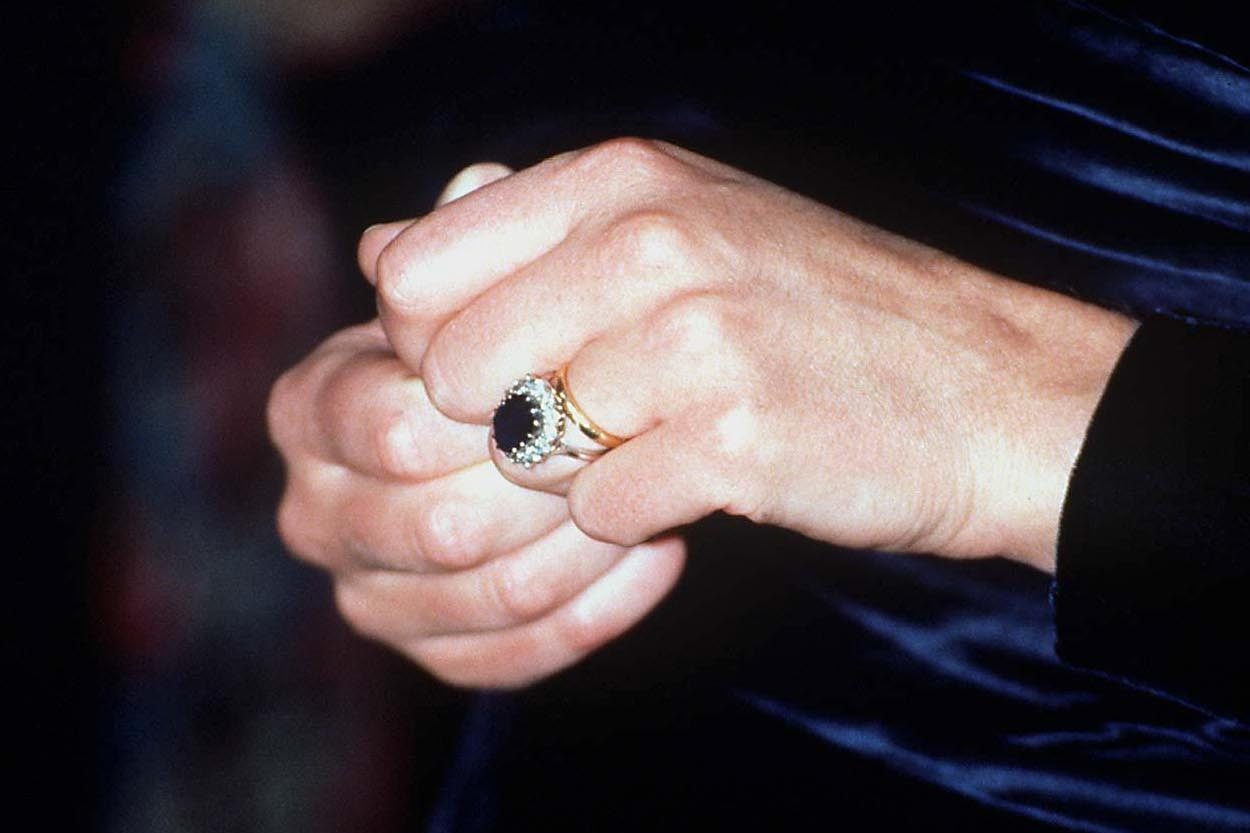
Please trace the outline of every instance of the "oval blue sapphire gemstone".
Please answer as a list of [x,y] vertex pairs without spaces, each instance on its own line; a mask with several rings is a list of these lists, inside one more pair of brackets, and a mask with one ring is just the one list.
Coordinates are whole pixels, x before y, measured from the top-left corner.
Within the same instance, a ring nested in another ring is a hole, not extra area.
[[493,429],[495,442],[498,448],[506,455],[512,456],[525,444],[534,438],[534,413],[535,405],[529,397],[518,393],[510,393],[495,411],[493,419]]

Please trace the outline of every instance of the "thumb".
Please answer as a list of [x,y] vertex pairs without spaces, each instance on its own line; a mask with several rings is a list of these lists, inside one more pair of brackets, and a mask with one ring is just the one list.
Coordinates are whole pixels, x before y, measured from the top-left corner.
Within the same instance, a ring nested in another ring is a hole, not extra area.
[[480,162],[466,167],[454,176],[445,187],[436,201],[435,206],[440,207],[487,185],[512,174],[512,169],[499,163],[489,162]]

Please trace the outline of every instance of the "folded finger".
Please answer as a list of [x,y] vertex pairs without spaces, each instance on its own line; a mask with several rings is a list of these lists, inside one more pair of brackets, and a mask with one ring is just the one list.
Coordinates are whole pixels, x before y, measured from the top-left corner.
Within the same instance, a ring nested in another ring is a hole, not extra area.
[[379,308],[384,325],[399,355],[415,367],[419,365],[429,340],[445,319],[485,290],[553,249],[586,219],[599,219],[620,203],[635,199],[641,185],[665,181],[676,170],[689,168],[648,141],[617,140],[582,151],[561,155],[483,187],[427,215],[395,237],[377,257]]
[[[363,232],[357,248],[358,266],[369,284],[377,285],[377,264],[379,255],[401,232],[416,222],[415,218],[372,225]],[[452,178],[436,200],[435,207],[440,207],[484,186],[511,174],[513,170],[501,164],[486,162],[468,166]]]
[[588,463],[584,460],[563,454],[554,454],[541,463],[527,468],[511,460],[497,444],[492,431],[489,446],[491,460],[501,475],[514,484],[530,490],[536,490],[563,497],[567,492],[574,476]]
[[560,247],[485,290],[438,329],[425,349],[420,368],[434,402],[447,416],[464,421],[485,422],[503,391],[521,375],[557,370],[591,340],[639,321],[703,282],[702,274],[690,270],[692,261],[682,253],[687,244],[671,219],[659,214],[641,213],[616,222],[610,229],[576,234]]
[[[723,413],[738,407],[750,365],[737,359],[733,330],[741,326],[724,301],[714,296],[696,294],[685,296],[632,327],[596,338],[579,350],[565,370],[568,393],[572,394],[582,415],[604,431],[623,438],[639,437],[666,421],[699,426],[683,438],[682,456],[702,460],[704,446],[723,442],[714,434]],[[528,469],[513,463],[492,442],[491,457],[505,477],[521,486],[567,495],[571,482],[586,464],[556,455]],[[566,425],[568,443],[586,443],[575,424]],[[614,450],[608,456],[622,456]],[[603,464],[597,459],[591,465]]]
[[361,352],[386,351],[386,336],[377,320],[365,324],[351,327],[336,333],[320,345],[308,356],[278,378],[272,388],[267,406],[268,429],[272,440],[288,459],[319,453],[322,433],[317,421],[320,415],[316,410],[315,403],[328,378],[353,356]]
[[450,314],[466,304],[481,291],[544,254],[563,240],[577,220],[577,208],[543,197],[552,190],[547,170],[541,165],[506,178],[456,200],[419,219],[388,242],[377,256],[375,269],[379,314],[398,353],[417,367],[430,336]]
[[414,485],[395,485],[358,478],[350,487],[342,488],[335,504],[327,508],[349,569],[372,569],[419,573],[433,573],[465,570],[522,547],[549,534],[568,518],[567,505],[559,497],[519,488],[505,480],[489,462],[483,462],[436,480]]
[[342,361],[326,378],[308,416],[314,422],[308,433],[316,444],[316,452],[322,459],[388,481],[425,481],[485,459],[486,430],[481,427],[451,421],[431,405],[423,382],[386,348],[358,352]]
[[685,560],[685,544],[676,537],[632,547],[609,571],[571,600],[540,619],[521,627],[486,633],[434,637],[414,640],[400,646],[404,652],[436,676],[454,685],[484,688],[516,688],[572,665],[607,642],[621,635],[646,615],[676,584]]
[[717,294],[695,293],[684,295],[634,326],[588,342],[573,358],[566,369],[567,383],[581,409],[601,428],[618,436],[633,437],[664,421],[680,419],[687,411],[716,404],[732,407],[751,387],[751,362],[741,355],[741,345],[755,337],[745,316],[739,315],[731,303]]
[[345,617],[358,629],[372,637],[394,643],[435,636],[486,632],[518,627],[535,620],[572,598],[613,566],[625,554],[625,549],[588,539],[569,521],[545,536],[518,550],[469,570],[435,575],[420,575],[382,571],[357,573],[341,577],[336,586],[336,598]]
[[623,545],[632,545],[720,510],[749,515],[757,497],[746,491],[744,471],[754,466],[750,412],[731,410],[720,415],[694,412],[677,421],[665,422],[615,448],[580,471],[569,486],[567,498],[572,519],[590,537]]

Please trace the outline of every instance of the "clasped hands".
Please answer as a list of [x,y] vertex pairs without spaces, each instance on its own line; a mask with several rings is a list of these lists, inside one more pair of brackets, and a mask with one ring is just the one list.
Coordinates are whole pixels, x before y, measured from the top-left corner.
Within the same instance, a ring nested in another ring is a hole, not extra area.
[[[356,630],[393,646],[447,682],[480,687],[521,686],[570,665],[636,623],[674,586],[687,553],[676,528],[719,510],[792,529],[832,544],[963,557],[1006,555],[1051,570],[1066,482],[1094,408],[1134,323],[1120,315],[999,277],[678,147],[625,138],[556,157],[518,173],[487,163],[464,170],[450,183],[435,211],[419,219],[371,227],[359,241],[360,268],[377,290],[379,320],[337,333],[276,383],[268,407],[271,433],[287,464],[287,487],[277,515],[282,537],[294,554],[331,572],[339,609]],[[510,464],[488,441],[488,423],[503,392],[519,376],[564,368],[580,405],[606,430],[631,439],[591,463],[556,456],[529,470]]]

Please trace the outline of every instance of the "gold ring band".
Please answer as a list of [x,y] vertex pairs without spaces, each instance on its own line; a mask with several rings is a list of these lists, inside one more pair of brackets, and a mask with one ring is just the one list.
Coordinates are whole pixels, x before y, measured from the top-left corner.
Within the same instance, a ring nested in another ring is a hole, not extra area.
[[606,449],[610,449],[620,445],[627,440],[603,429],[587,416],[578,404],[567,383],[567,366],[555,373],[551,383],[561,401],[563,410],[568,419],[589,439]]

